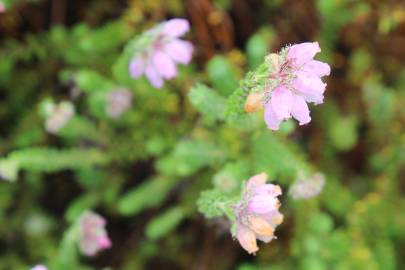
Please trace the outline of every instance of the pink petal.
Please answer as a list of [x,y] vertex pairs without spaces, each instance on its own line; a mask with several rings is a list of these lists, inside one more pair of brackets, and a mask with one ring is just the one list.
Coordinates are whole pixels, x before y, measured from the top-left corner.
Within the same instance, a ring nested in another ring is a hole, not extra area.
[[281,195],[282,193],[280,186],[272,184],[266,184],[258,186],[255,189],[255,194],[266,195],[275,197]]
[[254,213],[261,214],[267,213],[273,211],[277,209],[278,201],[276,198],[268,195],[255,195],[250,199],[249,204],[249,210]]
[[276,116],[274,112],[270,102],[269,102],[265,105],[264,114],[265,121],[269,129],[276,130],[278,131],[281,120],[278,118]]
[[313,61],[310,61],[305,64],[304,65],[304,69],[306,72],[310,72],[320,77],[329,75],[331,70],[329,65],[326,63],[321,62],[316,60],[311,60]]
[[282,86],[279,86],[272,92],[270,101],[274,112],[278,119],[282,120],[283,119],[288,119],[290,116],[291,107],[292,103],[292,92],[286,88]]
[[268,243],[275,238],[273,234],[273,236],[268,236],[256,235],[256,238],[259,240],[265,242],[263,243]]
[[307,104],[302,96],[296,95],[294,95],[293,100],[292,110],[291,112],[293,117],[298,120],[300,125],[308,124],[311,120],[310,113]]
[[110,240],[107,236],[103,236],[98,239],[98,243],[100,248],[105,249],[110,248],[112,245]]
[[165,45],[165,52],[175,61],[179,63],[186,64],[187,64],[191,61],[193,50],[193,46],[190,42],[181,40],[179,39],[174,39],[174,40]]
[[254,253],[258,251],[257,243],[256,240],[256,236],[254,232],[248,228],[242,225],[238,225],[236,238],[237,238],[241,246],[249,253]]
[[295,59],[295,63],[300,66],[312,60],[315,55],[316,54],[321,51],[318,42],[305,42],[307,43],[303,43],[292,45],[289,49],[287,55],[288,60],[289,59]]
[[131,77],[135,79],[139,77],[143,74],[145,62],[144,62],[143,58],[139,57],[135,57],[130,61],[129,68],[130,73]]
[[172,59],[166,54],[160,51],[157,51],[153,56],[153,64],[158,73],[164,78],[166,79],[170,79],[176,76],[177,74],[177,70],[175,65]]
[[162,78],[152,65],[148,65],[145,70],[145,74],[148,79],[152,85],[153,86],[158,89],[162,87],[163,85],[163,80]]
[[303,95],[305,101],[310,102],[314,102],[315,104],[319,104],[323,103],[323,94],[325,90],[326,86],[318,76],[305,72],[296,72],[297,77],[293,83],[295,89]]
[[267,178],[268,177],[266,173],[261,173],[256,175],[255,175],[250,178],[247,183],[247,189],[254,189],[263,185],[265,185]]
[[163,33],[169,36],[174,37],[179,37],[183,35],[190,30],[190,26],[189,22],[185,19],[181,19],[175,18],[177,19],[172,19],[165,22],[164,25]]

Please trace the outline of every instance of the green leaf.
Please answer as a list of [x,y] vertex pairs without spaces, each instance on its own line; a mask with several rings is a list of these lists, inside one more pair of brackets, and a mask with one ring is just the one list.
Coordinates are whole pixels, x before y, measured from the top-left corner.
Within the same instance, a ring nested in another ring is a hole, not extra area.
[[118,202],[118,211],[123,215],[129,216],[130,215],[135,215],[145,209],[153,207],[159,205],[164,200],[171,189],[177,182],[178,180],[169,179],[167,178],[160,177],[147,180],[143,183],[124,194]]
[[188,96],[191,102],[197,110],[199,112],[210,121],[218,120],[222,120],[224,116],[225,103],[225,99],[213,90],[206,86],[202,84],[197,84],[190,91]]
[[9,154],[6,158],[0,159],[0,175],[9,180],[15,180],[17,176],[18,170],[23,169],[39,172],[53,172],[66,169],[75,169],[88,168],[97,165],[101,165],[107,163],[107,156],[97,149],[65,149],[61,150],[49,148],[25,148],[27,149],[17,150]]
[[172,232],[180,223],[185,217],[186,213],[184,209],[178,206],[179,207],[174,207],[155,217],[147,224],[146,229],[146,233],[147,237],[153,240],[156,240],[165,236]]
[[208,75],[215,89],[219,91],[222,95],[227,96],[231,94],[238,86],[238,80],[236,76],[228,59],[223,56],[216,56],[210,60],[207,65],[207,69]]

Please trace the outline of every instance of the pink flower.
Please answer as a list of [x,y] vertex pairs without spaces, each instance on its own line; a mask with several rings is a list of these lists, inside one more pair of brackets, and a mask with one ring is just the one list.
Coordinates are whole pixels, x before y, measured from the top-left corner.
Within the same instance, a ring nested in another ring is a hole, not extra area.
[[241,201],[235,206],[236,222],[236,237],[243,248],[249,253],[254,253],[258,251],[256,240],[256,238],[266,243],[270,242],[275,237],[274,232],[277,226],[283,222],[283,216],[278,210],[280,206],[280,202],[276,197],[282,194],[281,188],[277,185],[270,184],[266,184],[267,174],[261,173],[250,178],[242,195]]
[[294,183],[291,187],[289,191],[290,196],[294,199],[309,199],[320,194],[323,189],[325,183],[325,179],[324,175],[320,173],[316,173],[311,177],[307,179],[302,179],[302,177],[296,181]]
[[37,265],[32,268],[29,270],[48,270],[48,268],[46,266],[42,265]]
[[46,122],[45,123],[45,127],[46,131],[50,133],[55,134],[61,129],[67,125],[67,124],[74,115],[75,113],[75,109],[72,103],[67,101],[64,101],[56,105],[54,104],[48,104],[46,108],[45,108],[47,116]]
[[130,76],[135,79],[145,74],[150,83],[156,88],[160,88],[164,85],[164,80],[168,80],[177,76],[177,70],[176,63],[183,64],[188,64],[191,60],[193,51],[193,47],[191,43],[180,39],[190,28],[188,20],[183,19],[171,19],[152,29],[146,33],[152,41],[144,50],[136,53],[130,62],[129,67]]
[[110,91],[107,95],[107,105],[106,109],[107,115],[111,117],[112,118],[117,118],[119,117],[126,111],[131,107],[132,101],[132,92],[126,89],[117,89]]
[[279,126],[282,121],[292,117],[299,121],[300,126],[311,122],[310,112],[307,103],[322,104],[326,85],[320,78],[330,74],[330,68],[328,64],[312,59],[316,54],[321,51],[318,42],[307,42],[290,46],[282,50],[278,55],[272,54],[269,58],[275,71],[268,76],[273,81],[264,94],[264,113],[265,121],[268,127],[273,130],[278,130]]
[[112,244],[109,238],[105,229],[106,222],[103,217],[91,211],[87,211],[81,215],[79,222],[79,229],[80,235],[79,242],[79,246],[82,253],[87,256],[93,256],[101,250],[110,248]]
[[6,10],[4,3],[0,2],[0,13],[1,13],[5,12],[5,8]]

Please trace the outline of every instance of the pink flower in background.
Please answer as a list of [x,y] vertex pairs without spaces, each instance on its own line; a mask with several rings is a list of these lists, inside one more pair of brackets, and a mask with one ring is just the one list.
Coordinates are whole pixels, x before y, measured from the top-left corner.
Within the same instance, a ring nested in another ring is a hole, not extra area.
[[294,183],[291,187],[289,191],[290,196],[294,199],[309,199],[316,196],[320,194],[323,189],[325,183],[325,179],[324,175],[320,173],[317,173],[312,176],[306,179],[301,179],[303,178],[302,176],[296,181]]
[[107,115],[111,117],[112,118],[117,118],[119,117],[126,111],[131,107],[132,101],[132,93],[130,90],[126,89],[117,89],[110,91],[107,95],[107,105],[106,109]]
[[3,2],[0,2],[0,13],[6,12],[5,11],[5,6]]
[[42,265],[37,265],[32,268],[29,270],[48,270],[48,268],[46,266]]
[[168,80],[177,76],[177,69],[176,64],[188,64],[191,60],[193,51],[193,47],[191,43],[180,39],[181,36],[188,32],[190,27],[188,21],[184,19],[172,19],[165,22],[149,31],[149,33],[154,33],[152,36],[152,41],[148,47],[134,55],[129,64],[129,69],[131,77],[135,79],[144,74],[155,88],[160,88],[164,85],[164,80]]
[[272,85],[271,89],[267,89],[265,94],[264,113],[265,121],[268,127],[273,130],[278,130],[279,126],[282,121],[292,117],[299,121],[300,126],[311,122],[310,112],[307,103],[319,104],[323,103],[324,93],[326,87],[326,83],[322,82],[321,77],[325,76],[330,74],[330,68],[328,64],[312,59],[316,54],[321,51],[318,42],[309,43],[309,42],[290,46],[286,48],[278,55],[271,55],[270,60],[271,58],[275,71],[268,77],[277,83]]
[[48,104],[45,109],[46,115],[47,113],[47,118],[45,123],[45,127],[46,131],[50,133],[55,134],[66,125],[69,121],[74,115],[75,111],[74,107],[72,103],[67,101],[64,101],[56,105],[52,103]]
[[110,240],[108,237],[107,232],[105,228],[106,223],[105,219],[101,216],[91,211],[87,211],[81,215],[79,222],[79,228],[80,232],[79,239],[79,246],[82,253],[87,256],[94,256],[98,252],[102,250],[110,248],[112,245]]
[[270,184],[266,184],[267,174],[261,173],[250,178],[242,195],[241,201],[235,206],[236,222],[236,237],[243,248],[249,253],[254,253],[258,251],[256,240],[257,239],[267,243],[275,238],[274,233],[277,226],[283,222],[283,216],[278,210],[280,206],[280,202],[276,197],[282,194],[281,188],[277,185]]

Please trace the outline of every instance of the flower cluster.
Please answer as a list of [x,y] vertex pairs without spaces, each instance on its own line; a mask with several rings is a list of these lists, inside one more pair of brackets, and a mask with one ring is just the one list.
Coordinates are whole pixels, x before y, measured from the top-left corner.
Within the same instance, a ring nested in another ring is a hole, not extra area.
[[53,134],[57,133],[60,129],[64,127],[74,115],[75,111],[74,107],[72,103],[67,101],[64,101],[56,105],[52,103],[47,104],[45,111],[47,118],[45,123],[45,127],[46,131]]
[[270,74],[268,74],[269,81],[268,85],[264,91],[259,93],[253,93],[249,95],[245,105],[245,111],[250,112],[255,110],[259,107],[264,107],[264,115],[265,121],[269,129],[278,130],[281,122],[292,117],[299,121],[300,126],[311,122],[310,112],[307,103],[322,104],[326,85],[320,78],[330,74],[330,68],[328,64],[312,59],[316,54],[321,51],[318,42],[307,42],[286,47],[278,54],[271,54],[268,58]]
[[93,212],[87,211],[80,216],[79,223],[79,247],[82,253],[87,256],[93,256],[101,250],[110,248],[112,244],[107,234],[105,227],[106,223],[105,219],[101,216]]
[[184,19],[172,19],[159,25],[145,33],[146,39],[148,40],[147,45],[142,46],[142,50],[136,52],[132,58],[129,65],[130,76],[135,79],[145,74],[150,83],[156,88],[160,88],[164,85],[164,80],[168,80],[177,76],[177,70],[176,63],[184,64],[188,64],[192,58],[193,48],[192,43],[180,39],[181,36],[188,32],[190,27],[188,21]]
[[289,191],[290,196],[294,199],[308,199],[318,195],[322,190],[324,186],[325,182],[325,180],[324,176],[320,173],[317,173],[308,179],[299,179],[296,181],[294,183],[291,187]]
[[112,118],[117,118],[119,117],[126,111],[131,107],[132,101],[132,92],[127,89],[118,89],[110,91],[107,95],[107,105],[106,109],[107,115],[111,117]]
[[274,232],[277,226],[283,222],[283,216],[278,210],[280,206],[280,201],[276,198],[282,193],[281,189],[278,185],[266,184],[267,174],[261,173],[250,178],[247,183],[245,190],[243,191],[241,200],[236,206],[235,204],[236,226],[235,235],[242,247],[249,253],[254,253],[258,251],[256,239],[258,239],[266,243],[270,242],[275,237]]

